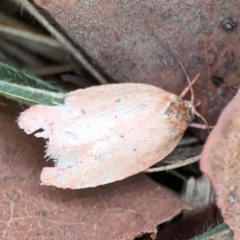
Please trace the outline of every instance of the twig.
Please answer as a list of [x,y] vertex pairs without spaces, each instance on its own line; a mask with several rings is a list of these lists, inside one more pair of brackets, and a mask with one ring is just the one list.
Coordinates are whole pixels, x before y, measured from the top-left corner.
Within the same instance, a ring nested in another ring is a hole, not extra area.
[[157,172],[169,170],[177,168],[188,165],[192,163],[197,162],[200,158],[201,155],[197,155],[197,156],[191,158],[185,159],[187,160],[182,160],[173,164],[165,166],[158,167],[154,168],[150,168],[144,171],[148,173]]
[[50,75],[59,74],[67,72],[69,72],[73,69],[67,64],[62,64],[60,65],[55,65],[45,66],[41,66],[37,68],[28,69],[26,72],[33,75],[42,76]]
[[14,37],[20,37],[24,39],[30,40],[36,42],[40,42],[44,44],[52,47],[61,49],[62,48],[62,44],[61,44],[57,41],[56,40],[51,38],[52,37],[45,36],[42,34],[41,34],[30,32],[28,30],[13,28],[15,27],[5,26],[1,24],[0,25],[0,33],[3,34],[8,34]]

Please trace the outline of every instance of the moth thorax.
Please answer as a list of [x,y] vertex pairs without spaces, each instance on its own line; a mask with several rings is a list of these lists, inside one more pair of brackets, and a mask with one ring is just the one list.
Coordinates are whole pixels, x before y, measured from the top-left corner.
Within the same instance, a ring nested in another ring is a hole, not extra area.
[[171,101],[169,106],[168,107],[165,113],[171,118],[171,117],[175,117],[177,119],[182,122],[189,123],[191,119],[190,118],[190,112],[188,104],[187,104],[179,98],[178,98],[173,101]]

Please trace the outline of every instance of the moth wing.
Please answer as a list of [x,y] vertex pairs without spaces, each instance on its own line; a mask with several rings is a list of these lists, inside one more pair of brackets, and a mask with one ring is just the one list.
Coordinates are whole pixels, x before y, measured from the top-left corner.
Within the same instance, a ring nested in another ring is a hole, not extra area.
[[180,140],[184,132],[187,127],[187,123],[178,119],[174,114],[165,114],[171,104],[180,101],[175,95],[150,85],[125,83],[127,84],[115,84],[98,86],[72,92],[66,97],[65,104],[57,106],[34,106],[22,113],[18,120],[19,126],[25,130],[28,134],[43,128],[43,131],[35,134],[38,137],[48,138],[47,145],[46,155],[52,157],[56,161],[56,166],[52,168],[44,168],[41,175],[42,184],[47,185],[53,185],[62,188],[80,188],[93,187],[123,179],[146,169],[166,156],[173,150]]

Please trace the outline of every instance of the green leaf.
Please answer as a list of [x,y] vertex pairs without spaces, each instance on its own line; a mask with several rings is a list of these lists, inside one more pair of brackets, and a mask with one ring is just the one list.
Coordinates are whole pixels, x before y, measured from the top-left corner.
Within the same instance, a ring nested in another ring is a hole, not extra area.
[[60,104],[64,102],[65,93],[61,88],[52,85],[34,76],[30,75],[11,66],[5,63],[0,62],[0,95],[4,96],[27,105],[41,104],[44,105],[51,105]]
[[0,81],[0,95],[1,95],[14,100],[19,101],[24,104],[27,105],[41,104],[44,105],[54,105],[63,103],[64,101],[65,94],[62,93],[58,93],[40,89],[30,87],[26,86],[22,86],[18,84],[11,83],[3,81]]
[[30,75],[7,64],[0,61],[0,80],[3,80],[9,82],[26,86],[34,87],[46,90],[58,92],[64,92],[60,87],[54,86],[32,75]]

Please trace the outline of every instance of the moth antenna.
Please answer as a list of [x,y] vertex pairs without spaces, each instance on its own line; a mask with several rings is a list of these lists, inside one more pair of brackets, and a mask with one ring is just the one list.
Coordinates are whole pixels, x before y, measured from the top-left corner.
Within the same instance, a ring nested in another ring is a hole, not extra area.
[[171,55],[172,53],[173,55],[176,59],[178,62],[178,63],[182,69],[182,70],[185,75],[189,85],[186,89],[187,89],[185,93],[184,94],[182,93],[186,90],[184,88],[183,92],[179,95],[181,96],[181,95],[185,96],[188,91],[190,90],[191,96],[191,103],[193,103],[194,99],[194,92],[192,86],[194,83],[198,78],[200,74],[196,76],[198,77],[196,78],[195,76],[194,81],[193,79],[191,83],[191,81],[188,74],[187,73],[184,66],[183,65],[181,61],[178,57],[179,56],[175,55],[172,51]]
[[191,96],[191,102],[193,105],[194,97],[194,92],[192,86],[197,79],[198,79],[199,75],[198,74],[196,79],[196,77],[191,81],[189,76],[186,71],[185,68],[182,63],[178,56],[164,43],[162,41],[161,43],[169,52],[177,61],[181,68],[188,82],[189,86],[183,90],[183,91],[180,95],[181,98],[185,96],[188,91],[190,90]]
[[[194,98],[195,100],[194,92],[192,86],[197,80],[201,74],[199,73],[195,76],[193,80],[190,80],[189,76],[186,71],[185,68],[182,63],[178,56],[166,45],[162,42],[161,43],[173,56],[178,62],[178,63],[182,69],[182,70],[185,75],[188,82],[188,86],[183,90],[179,96],[182,100],[187,93],[190,89],[191,97],[190,102],[194,107]],[[207,122],[203,116],[198,112],[196,111],[198,110],[194,110],[194,114],[198,116],[198,117],[202,119],[205,124],[206,128],[204,128],[208,130],[208,134],[210,132],[208,123]],[[201,127],[199,126],[194,126],[199,128]],[[195,109],[195,107],[193,108]]]
[[[182,100],[187,93],[190,89],[191,97],[190,102],[194,107],[194,98],[195,100],[194,92],[192,87],[193,85],[199,77],[200,75],[200,73],[199,73],[195,76],[193,80],[190,80],[190,79],[181,61],[178,57],[173,51],[163,44],[166,48],[173,56],[178,62],[178,63],[182,69],[182,70],[185,75],[189,85],[183,90],[179,96]],[[197,110],[194,110],[194,114],[198,116],[198,117],[202,119],[202,120],[205,124],[206,128],[208,131],[208,133],[210,133],[209,126],[206,120]],[[198,126],[194,126],[200,128],[199,124]],[[193,108],[195,109],[195,107]]]
[[[179,97],[182,99],[187,93],[190,90],[191,97],[190,102],[192,105],[193,107],[194,105],[194,98],[195,100],[194,92],[192,86],[196,81],[199,78],[200,74],[200,73],[197,74],[192,81],[191,81],[189,76],[186,71],[185,68],[182,63],[178,56],[162,41],[155,35],[153,30],[147,25],[149,24],[145,24],[152,32],[153,35],[158,39],[160,43],[178,62],[188,82],[188,86],[182,91]],[[194,114],[196,115],[203,120],[203,121],[209,133],[209,126],[207,122],[203,116],[195,110],[194,110]],[[240,92],[240,87],[239,90]],[[195,107],[193,108],[195,109]]]
[[[145,26],[151,31],[151,35],[153,35],[157,40],[158,38],[158,40],[160,44],[161,45],[175,58],[182,69],[183,72],[186,77],[187,80],[189,85],[187,90],[185,94],[181,93],[180,96],[185,96],[188,90],[189,91],[190,89],[191,97],[191,102],[193,105],[194,99],[194,92],[192,86],[191,81],[185,69],[185,68],[182,63],[178,56],[169,48],[167,44],[166,44],[159,38],[155,35],[154,30],[150,27],[148,22],[145,22]],[[197,80],[196,78],[195,82]],[[185,91],[185,90],[186,89],[182,90]]]

